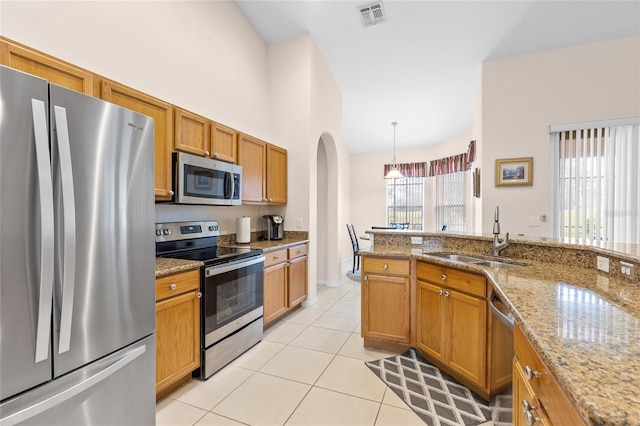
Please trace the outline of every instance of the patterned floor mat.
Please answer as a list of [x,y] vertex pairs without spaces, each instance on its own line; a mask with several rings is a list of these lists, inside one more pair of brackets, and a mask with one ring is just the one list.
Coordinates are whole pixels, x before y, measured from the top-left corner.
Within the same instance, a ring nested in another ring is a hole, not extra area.
[[367,366],[391,388],[427,425],[440,426],[474,426],[493,420],[494,425],[499,426],[512,425],[512,404],[510,390],[493,398],[488,405],[485,401],[428,362],[415,349],[410,349],[404,354],[374,361],[366,362]]

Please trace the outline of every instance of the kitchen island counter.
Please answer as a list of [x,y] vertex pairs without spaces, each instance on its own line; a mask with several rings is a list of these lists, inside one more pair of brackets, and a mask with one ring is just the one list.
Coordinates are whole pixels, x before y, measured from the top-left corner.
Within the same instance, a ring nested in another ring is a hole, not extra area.
[[[425,249],[400,245],[382,245],[360,252],[365,256],[393,256],[408,257],[483,274],[488,278],[500,297],[510,308],[517,322],[583,418],[590,424],[640,424],[640,318],[640,283],[598,272],[595,268],[580,267],[564,261],[554,263],[543,256],[544,261],[514,258],[506,260],[525,264],[515,268],[493,268],[448,260],[428,254],[447,252],[476,256],[486,256],[479,252],[453,250],[445,245]],[[636,264],[640,261],[633,255],[628,255]]]

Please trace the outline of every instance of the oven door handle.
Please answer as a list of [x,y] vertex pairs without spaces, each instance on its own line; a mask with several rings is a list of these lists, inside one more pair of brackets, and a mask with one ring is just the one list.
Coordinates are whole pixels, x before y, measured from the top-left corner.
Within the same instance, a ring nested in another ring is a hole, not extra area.
[[205,270],[205,276],[208,277],[225,273],[230,271],[235,270],[253,265],[264,262],[265,258],[263,255],[258,257],[247,260],[246,259],[230,262],[223,265],[207,267]]

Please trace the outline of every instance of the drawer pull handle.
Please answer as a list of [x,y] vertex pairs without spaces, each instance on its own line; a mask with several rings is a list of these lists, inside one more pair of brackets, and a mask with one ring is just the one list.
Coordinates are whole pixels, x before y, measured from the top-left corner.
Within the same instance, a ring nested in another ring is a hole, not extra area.
[[442,274],[441,278],[443,281],[447,279],[447,275],[446,274]]
[[301,254],[302,253],[299,249],[297,252],[297,254]]
[[383,267],[383,269],[387,270],[388,268],[388,264],[384,264]]
[[531,380],[540,376],[540,373],[531,369],[527,364],[524,369],[524,373],[527,380]]
[[174,282],[173,284],[169,284],[171,285],[169,286],[171,291],[175,291],[177,288],[177,286]]
[[527,411],[525,412],[526,424],[530,426],[540,422],[541,419],[540,418],[535,416],[531,411]]
[[528,402],[528,401],[523,399],[522,401],[522,405],[523,411],[528,412],[526,411],[531,411],[536,409],[536,407]]
[[280,258],[279,256],[273,256],[273,259],[276,260]]

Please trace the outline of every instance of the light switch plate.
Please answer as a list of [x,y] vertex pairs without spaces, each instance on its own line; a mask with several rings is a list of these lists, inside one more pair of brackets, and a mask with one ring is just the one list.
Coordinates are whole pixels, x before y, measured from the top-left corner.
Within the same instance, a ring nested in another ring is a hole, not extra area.
[[604,257],[600,256],[597,256],[597,269],[604,272],[609,273],[610,271],[609,258]]

